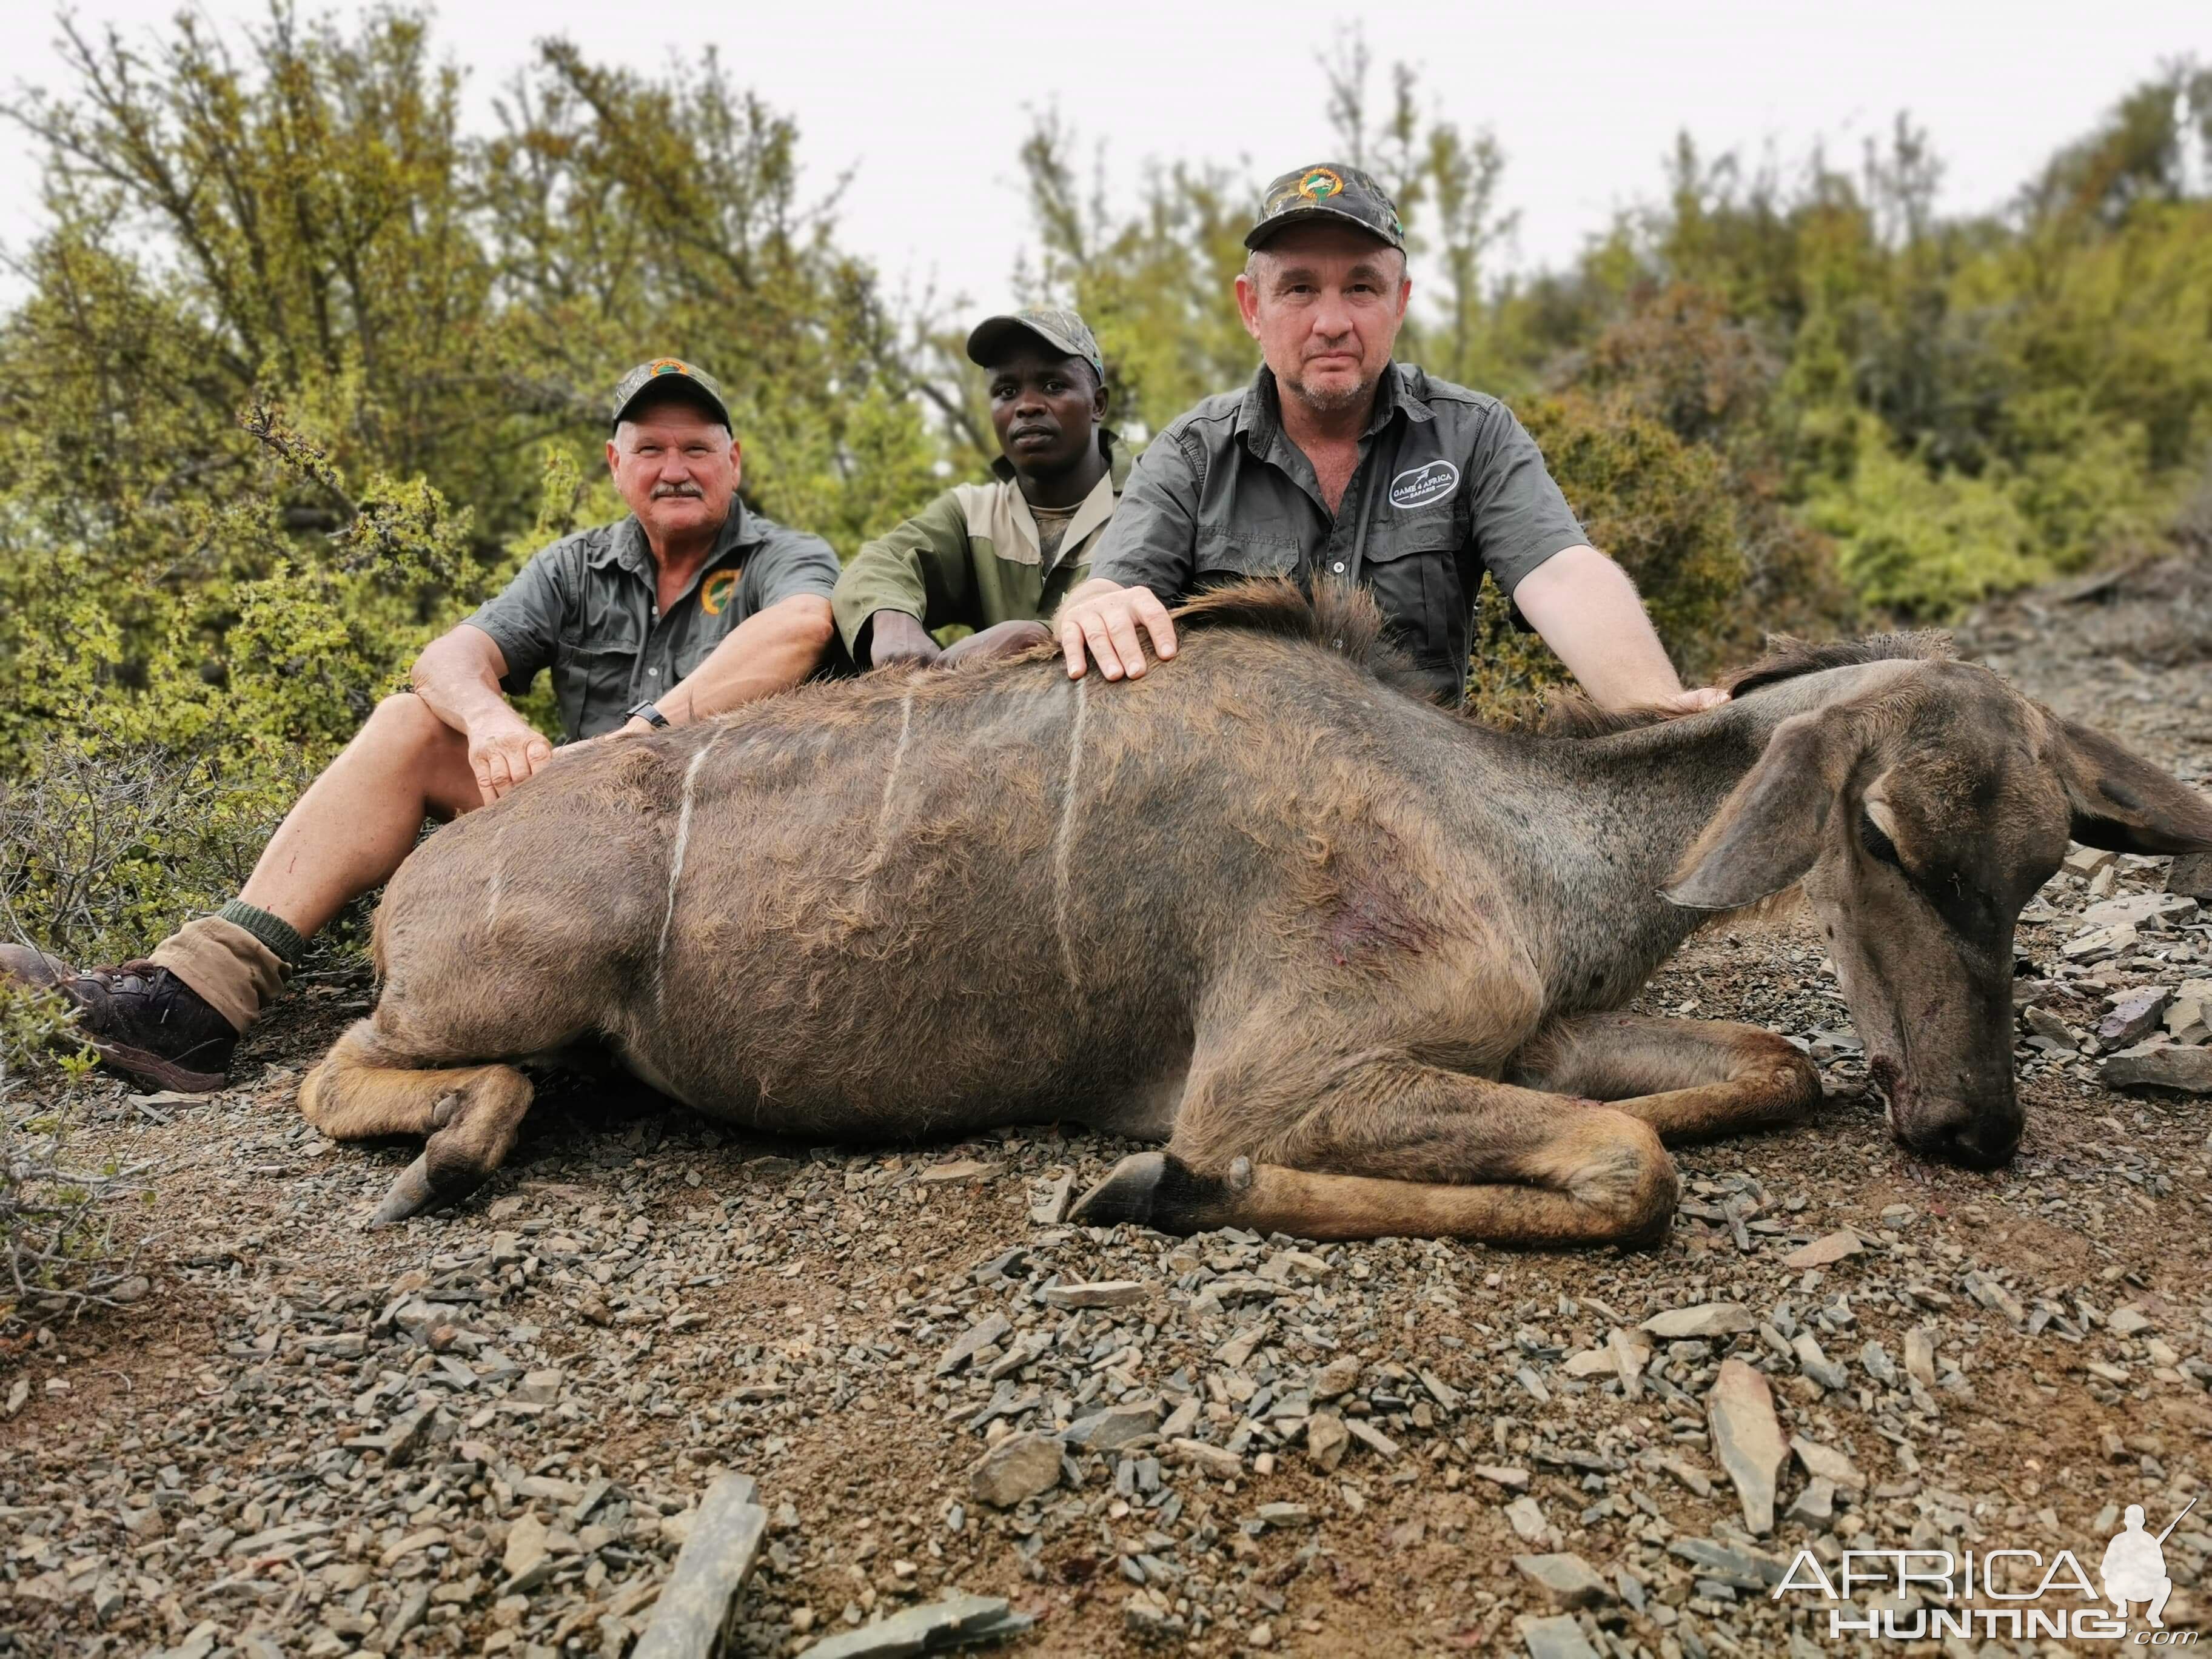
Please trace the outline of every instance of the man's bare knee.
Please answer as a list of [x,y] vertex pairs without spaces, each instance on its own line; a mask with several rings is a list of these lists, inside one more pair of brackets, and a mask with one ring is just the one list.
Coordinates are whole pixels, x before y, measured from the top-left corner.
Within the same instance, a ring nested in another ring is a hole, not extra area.
[[465,750],[465,738],[438,717],[418,695],[404,691],[386,697],[379,702],[363,728],[362,736],[383,746],[404,752],[443,756],[446,750]]

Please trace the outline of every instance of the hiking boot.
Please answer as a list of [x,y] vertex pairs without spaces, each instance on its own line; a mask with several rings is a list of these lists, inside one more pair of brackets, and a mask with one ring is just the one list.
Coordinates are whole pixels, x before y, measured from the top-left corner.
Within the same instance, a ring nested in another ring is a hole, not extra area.
[[143,960],[77,972],[57,959],[21,945],[0,945],[0,975],[56,990],[77,1006],[77,1024],[89,1048],[112,1068],[149,1088],[200,1093],[223,1086],[240,1032],[169,970]]

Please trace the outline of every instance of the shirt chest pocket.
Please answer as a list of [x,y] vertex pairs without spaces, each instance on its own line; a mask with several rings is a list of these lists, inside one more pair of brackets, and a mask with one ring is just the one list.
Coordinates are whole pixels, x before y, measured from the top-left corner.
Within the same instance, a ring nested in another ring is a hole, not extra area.
[[1201,529],[1196,543],[1194,562],[1198,587],[1216,586],[1232,580],[1294,574],[1298,567],[1298,549],[1293,538],[1272,535],[1261,529]]
[[638,659],[638,648],[631,644],[594,641],[565,647],[555,676],[556,700],[565,728],[573,735],[589,736],[608,728],[609,712],[626,708],[631,701],[630,689]]
[[1461,572],[1461,555],[1467,534],[1448,511],[1370,533],[1361,570],[1362,582],[1371,589],[1393,637],[1425,668],[1455,666],[1465,658],[1468,647],[1470,605]]

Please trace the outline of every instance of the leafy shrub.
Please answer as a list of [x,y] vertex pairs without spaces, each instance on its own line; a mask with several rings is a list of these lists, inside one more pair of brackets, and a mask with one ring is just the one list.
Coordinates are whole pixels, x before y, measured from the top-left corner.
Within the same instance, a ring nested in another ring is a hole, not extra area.
[[63,1108],[27,1109],[25,1085],[48,1069],[79,1079],[90,1068],[90,1056],[70,1045],[70,1016],[67,1004],[57,994],[0,980],[0,1338],[15,1334],[27,1325],[108,1302],[131,1277],[134,1251],[121,1237],[119,1222],[128,1206],[146,1197],[143,1167],[125,1169],[112,1161],[88,1168],[69,1157],[66,1144],[70,1121]]
[[[1722,459],[1709,447],[1684,442],[1662,424],[1615,401],[1601,403],[1572,393],[1526,403],[1519,412],[1593,544],[1608,551],[1636,583],[1656,628],[1692,681],[1709,671],[1732,629],[1731,611],[1747,569]],[[1486,582],[1476,619],[1471,696],[1477,712],[1493,718],[1524,712],[1538,693],[1570,679],[1565,667],[1536,635],[1514,628],[1504,598]]]

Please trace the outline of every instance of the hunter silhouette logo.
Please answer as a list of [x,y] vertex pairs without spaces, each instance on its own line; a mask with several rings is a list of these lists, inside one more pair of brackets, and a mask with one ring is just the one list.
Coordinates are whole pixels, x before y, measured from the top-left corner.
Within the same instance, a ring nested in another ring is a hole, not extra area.
[[2106,1598],[2115,1605],[2120,1620],[2127,1620],[2131,1602],[2147,1601],[2146,1620],[2153,1629],[2165,1629],[2161,1615],[2173,1587],[2166,1573],[2162,1550],[2163,1543],[2197,1501],[2194,1498],[2154,1539],[2144,1530],[2144,1510],[2141,1505],[2130,1505],[2124,1510],[2124,1529],[2110,1541],[2100,1563],[2100,1575]]
[[[2063,1548],[2047,1557],[2036,1550],[2002,1547],[1959,1553],[1940,1549],[1845,1550],[1838,1562],[1826,1565],[1811,1550],[1799,1550],[1771,1595],[1810,1593],[1829,1603],[1826,1635],[1832,1640],[1852,1636],[1899,1641],[1969,1639],[2117,1641],[2151,1647],[2195,1645],[2198,1632],[2167,1629],[2161,1617],[2174,1585],[2166,1568],[2162,1546],[2198,1501],[2194,1498],[2155,1535],[2148,1533],[2142,1505],[2127,1506],[2123,1529],[2110,1540],[2099,1563],[2102,1595],[2075,1553]],[[2130,1607],[2141,1604],[2146,1628],[2130,1632]]]

